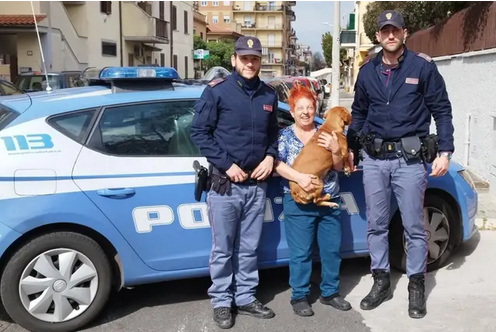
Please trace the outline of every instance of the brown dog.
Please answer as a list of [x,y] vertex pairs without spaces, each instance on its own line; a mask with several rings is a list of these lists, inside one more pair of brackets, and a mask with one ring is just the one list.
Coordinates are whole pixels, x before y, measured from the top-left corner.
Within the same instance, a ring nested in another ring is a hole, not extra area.
[[315,175],[317,178],[314,183],[315,189],[313,192],[306,192],[295,182],[289,181],[291,195],[294,201],[301,204],[307,204],[313,201],[316,205],[321,206],[337,207],[339,205],[329,201],[331,198],[329,194],[322,195],[323,185],[323,180],[333,166],[332,152],[318,145],[318,139],[322,131],[330,134],[335,133],[340,147],[343,160],[343,168],[345,175],[349,176],[351,173],[351,166],[348,157],[348,149],[346,137],[344,134],[344,126],[351,124],[351,114],[345,107],[335,107],[326,111],[324,115],[324,122],[312,137],[302,149],[292,165],[292,168],[302,173]]

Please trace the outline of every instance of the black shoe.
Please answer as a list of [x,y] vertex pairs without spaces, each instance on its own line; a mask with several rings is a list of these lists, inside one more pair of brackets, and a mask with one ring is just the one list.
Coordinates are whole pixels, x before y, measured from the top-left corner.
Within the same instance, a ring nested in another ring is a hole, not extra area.
[[261,304],[258,300],[254,300],[254,301],[246,305],[242,306],[238,306],[238,313],[241,315],[247,315],[252,316],[258,318],[267,319],[272,318],[276,315],[275,314],[271,309]]
[[348,311],[352,308],[350,303],[342,298],[339,294],[327,297],[320,297],[320,302],[325,305],[329,305],[333,307],[338,310],[344,311]]
[[311,307],[306,298],[302,298],[304,299],[291,300],[290,302],[292,306],[295,313],[296,314],[303,317],[313,316],[314,312]]
[[233,317],[231,312],[231,308],[227,307],[217,307],[219,308],[214,308],[213,318],[215,323],[222,329],[229,329],[233,326],[234,322],[233,321]]
[[409,305],[408,310],[410,318],[423,318],[426,314],[425,286],[425,278],[423,274],[411,275],[408,287],[409,297]]
[[376,308],[383,302],[391,299],[393,295],[391,290],[390,283],[390,274],[383,270],[373,270],[374,283],[368,295],[361,301],[360,306],[361,310],[371,310]]

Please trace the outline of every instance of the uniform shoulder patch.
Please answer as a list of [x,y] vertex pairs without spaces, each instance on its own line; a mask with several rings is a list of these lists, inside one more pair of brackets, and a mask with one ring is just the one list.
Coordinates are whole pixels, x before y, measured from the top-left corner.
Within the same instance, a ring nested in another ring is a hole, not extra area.
[[432,62],[433,61],[431,57],[426,54],[419,52],[418,54],[417,52],[417,56],[418,56],[429,62]]
[[220,83],[225,81],[227,79],[225,78],[219,78],[211,80],[208,84],[208,86],[213,87],[214,87]]

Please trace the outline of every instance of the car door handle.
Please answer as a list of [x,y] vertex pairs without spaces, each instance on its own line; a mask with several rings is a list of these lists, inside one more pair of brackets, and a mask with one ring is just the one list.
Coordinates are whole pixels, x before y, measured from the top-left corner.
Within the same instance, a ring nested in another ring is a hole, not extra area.
[[116,188],[114,189],[103,189],[97,190],[97,194],[101,196],[107,197],[120,196],[120,197],[125,196],[130,196],[135,194],[135,190],[132,188]]

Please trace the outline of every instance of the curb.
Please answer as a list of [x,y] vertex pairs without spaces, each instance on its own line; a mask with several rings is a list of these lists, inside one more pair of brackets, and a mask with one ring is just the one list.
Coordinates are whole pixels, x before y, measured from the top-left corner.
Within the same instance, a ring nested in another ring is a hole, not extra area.
[[491,230],[496,231],[496,218],[476,218],[475,220],[475,224],[479,230]]

